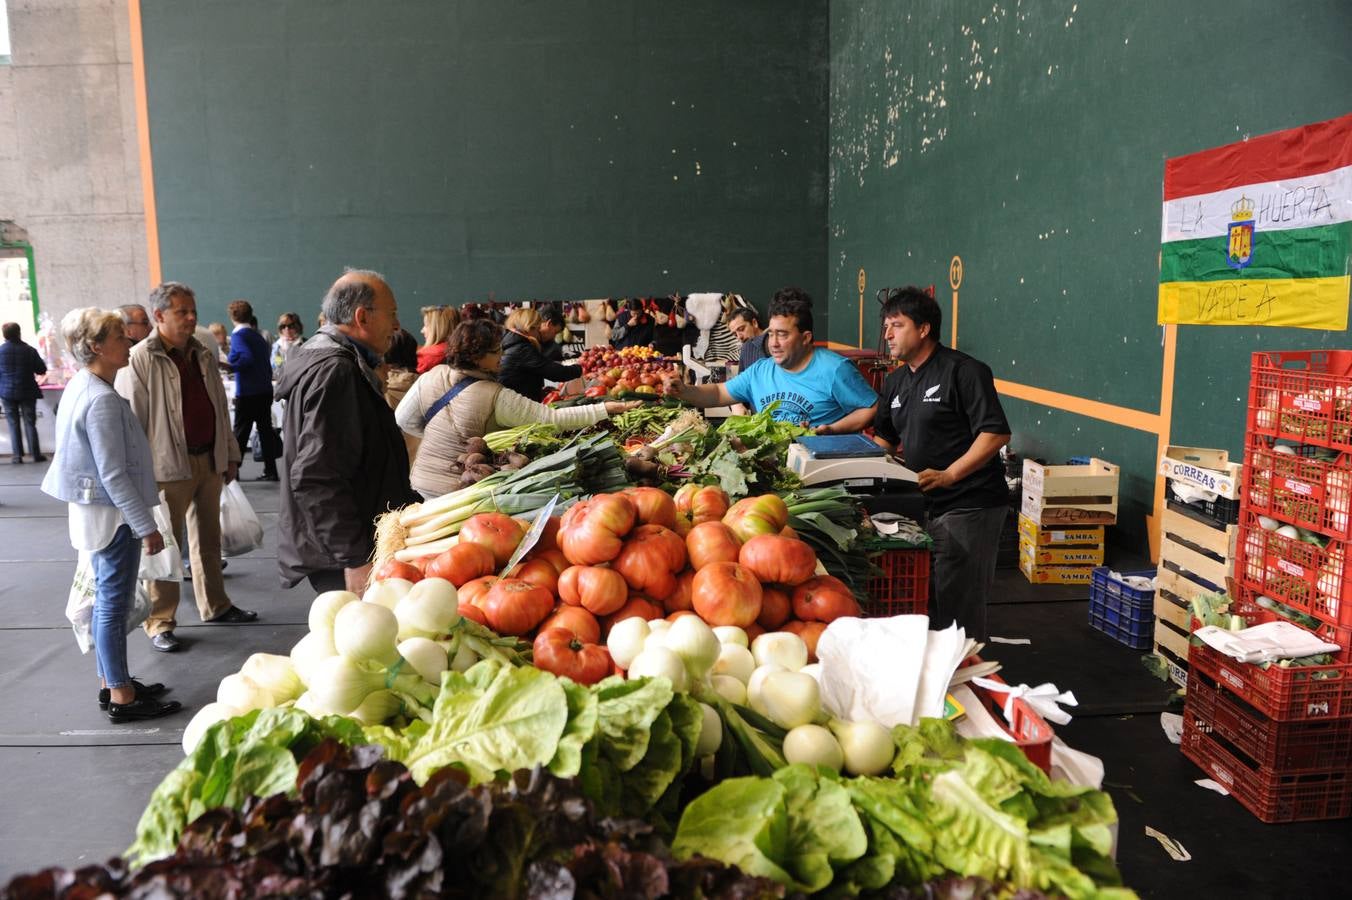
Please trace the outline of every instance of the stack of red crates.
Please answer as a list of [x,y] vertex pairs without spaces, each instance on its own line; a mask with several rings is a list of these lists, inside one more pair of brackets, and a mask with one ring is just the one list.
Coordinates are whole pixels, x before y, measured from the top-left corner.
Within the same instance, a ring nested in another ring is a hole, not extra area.
[[[1255,602],[1266,596],[1314,619],[1309,629],[1342,648],[1331,665],[1266,669],[1237,662],[1205,646],[1192,646],[1182,751],[1262,821],[1279,822],[1340,818],[1352,814],[1352,593],[1350,505],[1352,498],[1352,351],[1255,352],[1247,413],[1244,490],[1241,502],[1235,566],[1235,611],[1253,625],[1279,618]],[[1323,545],[1288,537],[1264,527],[1259,517],[1318,535]]]

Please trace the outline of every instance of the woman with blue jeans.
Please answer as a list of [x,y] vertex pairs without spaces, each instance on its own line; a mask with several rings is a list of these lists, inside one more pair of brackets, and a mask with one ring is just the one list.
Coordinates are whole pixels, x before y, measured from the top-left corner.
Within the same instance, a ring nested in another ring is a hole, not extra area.
[[73,546],[90,554],[96,588],[90,627],[100,684],[99,703],[114,723],[144,720],[180,711],[181,703],[155,699],[166,690],[164,684],[143,684],[131,678],[127,668],[126,623],[134,594],[142,549],[150,556],[163,551],[165,545],[152,512],[159,499],[148,438],[127,403],[111,386],[117,371],[127,365],[131,344],[118,313],[87,307],[67,314],[61,322],[61,333],[74,359],[84,367],[69,381],[57,414],[55,458],[42,483],[42,491],[69,504],[69,528]]

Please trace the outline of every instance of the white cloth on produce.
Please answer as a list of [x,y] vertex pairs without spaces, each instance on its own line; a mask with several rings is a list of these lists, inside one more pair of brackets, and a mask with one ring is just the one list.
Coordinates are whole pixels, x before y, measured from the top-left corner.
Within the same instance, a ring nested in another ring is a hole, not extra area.
[[1275,621],[1236,631],[1230,631],[1213,626],[1206,626],[1194,632],[1195,636],[1219,652],[1242,662],[1259,663],[1288,658],[1293,659],[1325,653],[1335,653],[1341,649],[1339,645],[1323,641],[1311,632],[1285,621]]

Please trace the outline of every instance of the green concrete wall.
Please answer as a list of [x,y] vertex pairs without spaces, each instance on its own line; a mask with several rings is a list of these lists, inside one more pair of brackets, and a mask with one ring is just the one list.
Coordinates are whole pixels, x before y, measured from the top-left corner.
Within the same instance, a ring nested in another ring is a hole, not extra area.
[[735,289],[762,306],[776,288],[792,282],[821,297],[825,286],[827,2],[605,2],[293,0],[142,0],[150,122],[164,276],[192,283],[208,318],[224,318],[224,303],[235,296],[252,299],[267,324],[283,309],[297,309],[311,322],[323,291],[346,264],[374,267],[388,275],[402,308],[475,299],[569,298]]
[[[989,362],[998,378],[1151,413],[1160,410],[1163,329],[1155,322],[1164,159],[1352,111],[1352,5],[1336,0],[1282,4],[1204,0],[1193,2],[901,2],[831,3],[829,290],[832,305],[831,338],[858,341],[858,269],[866,269],[865,347],[878,342],[877,288],[911,283],[934,284],[946,317],[950,315],[949,260],[959,254],[966,268],[959,294],[959,348]],[[1171,433],[1174,443],[1241,450],[1250,353],[1254,350],[1347,347],[1346,333],[1274,328],[1180,326]],[[1143,514],[1150,509],[1157,441],[1151,434],[1018,400],[1005,403],[1018,452],[1059,462],[1072,455],[1099,455],[1124,466],[1120,534],[1143,546]]]

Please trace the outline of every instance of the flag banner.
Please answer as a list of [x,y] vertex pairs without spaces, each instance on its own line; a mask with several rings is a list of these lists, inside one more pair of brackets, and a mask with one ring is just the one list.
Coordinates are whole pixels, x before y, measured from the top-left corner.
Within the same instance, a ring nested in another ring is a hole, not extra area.
[[1269,134],[1165,161],[1158,322],[1179,324],[1277,326],[1346,330],[1352,283],[1352,116]]

